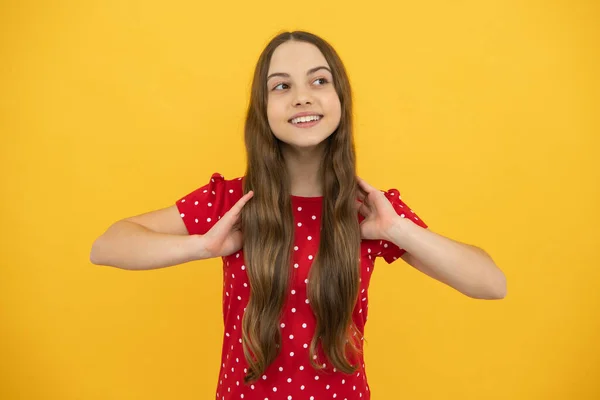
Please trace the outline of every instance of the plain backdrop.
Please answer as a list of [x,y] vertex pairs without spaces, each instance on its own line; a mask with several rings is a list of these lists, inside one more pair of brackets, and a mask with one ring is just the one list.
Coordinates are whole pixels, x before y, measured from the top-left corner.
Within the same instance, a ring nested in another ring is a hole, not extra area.
[[223,326],[221,314],[222,260],[212,259],[157,270],[133,272],[89,263],[91,243],[117,220],[167,206],[207,182],[214,171],[229,179],[243,176],[246,167],[243,129],[253,67],[266,43],[280,31],[302,29],[321,35],[335,47],[347,67],[354,93],[358,175],[383,191],[394,187],[434,232],[484,248],[508,277],[508,296],[502,301],[473,300],[419,272],[400,260],[390,265],[379,259],[372,282],[365,351],[368,377],[374,400],[417,399],[591,400],[600,398],[600,320],[599,215],[600,7],[596,1],[368,1],[281,2],[123,1],[25,1],[3,1],[0,7],[0,172],[1,179],[0,296],[0,398],[10,400],[214,399],[220,360]]

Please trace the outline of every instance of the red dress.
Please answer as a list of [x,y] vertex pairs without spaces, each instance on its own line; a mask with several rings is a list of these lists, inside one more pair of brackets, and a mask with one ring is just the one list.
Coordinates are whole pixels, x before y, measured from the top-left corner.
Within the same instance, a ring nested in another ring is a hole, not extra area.
[[[309,347],[314,331],[316,320],[307,298],[306,288],[308,273],[319,244],[322,197],[305,197],[291,196],[295,227],[294,254],[291,267],[292,286],[284,305],[280,327],[282,334],[281,352],[258,381],[247,386],[242,382],[248,367],[243,354],[241,325],[243,314],[249,298],[250,289],[242,250],[223,258],[223,292],[222,296],[224,327],[221,367],[216,392],[216,400],[248,399],[253,400],[275,400],[370,399],[370,391],[366,375],[364,359],[361,355],[358,371],[350,375],[339,371],[326,362],[324,371],[318,372],[311,367],[309,361]],[[220,173],[213,173],[209,183],[180,199],[176,203],[189,234],[204,234],[243,196],[242,177],[226,181]],[[362,240],[361,245],[361,271],[360,294],[353,313],[353,319],[362,336],[368,313],[368,288],[376,257],[383,257],[387,263],[392,263],[406,251],[389,242],[381,240]],[[398,190],[391,189],[384,193],[398,214],[410,219],[422,227],[428,227],[401,199]],[[319,345],[318,360],[327,360]],[[359,213],[358,217],[361,222],[363,218]]]

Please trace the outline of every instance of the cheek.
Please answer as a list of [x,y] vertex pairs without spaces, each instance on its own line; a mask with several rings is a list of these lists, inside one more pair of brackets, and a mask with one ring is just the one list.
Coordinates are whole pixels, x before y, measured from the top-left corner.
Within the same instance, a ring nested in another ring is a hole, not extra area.
[[271,123],[280,123],[282,119],[286,118],[285,117],[285,112],[276,102],[272,102],[270,101],[267,105],[267,116],[270,124]]
[[332,94],[326,98],[325,103],[326,101],[326,108],[329,114],[335,116],[341,116],[341,104],[337,95],[337,93],[333,92],[333,94]]

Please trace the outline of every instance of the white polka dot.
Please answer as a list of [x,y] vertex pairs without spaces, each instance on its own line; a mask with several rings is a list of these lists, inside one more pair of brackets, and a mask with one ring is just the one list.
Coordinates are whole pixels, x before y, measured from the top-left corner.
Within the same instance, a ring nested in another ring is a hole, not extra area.
[[291,311],[293,313],[297,312],[296,311],[296,308],[292,308]]
[[212,203],[208,203],[208,207],[211,207],[212,205]]
[[207,222],[211,222],[211,218],[207,218]]
[[297,226],[300,227],[302,226],[302,223],[300,222],[298,222]]
[[233,189],[231,189],[230,188],[229,193],[233,193]]
[[314,214],[312,217],[313,220],[316,220],[316,216]]
[[308,344],[305,343],[303,346],[305,349],[308,347]]
[[294,246],[294,250],[297,251],[298,250],[298,246]]
[[265,376],[264,374],[262,377],[263,380],[266,380],[267,378],[266,374]]
[[315,376],[314,380],[315,378],[315,380],[319,380],[319,376]]
[[294,265],[294,269],[295,267],[297,269],[299,266],[298,262],[297,264],[296,262]]
[[283,367],[279,367],[279,370],[280,372],[283,371]]
[[303,328],[306,328],[307,326],[306,322],[305,324],[304,322],[302,325]]
[[[301,385],[300,389],[303,390],[304,390],[305,386],[303,385]],[[314,398],[313,397],[313,399],[314,399]]]
[[308,236],[307,238],[309,241],[312,240],[312,236]]
[[291,294],[295,294],[296,292],[294,288],[292,291],[291,289]]
[[[287,381],[289,383],[291,383],[292,379],[290,378],[288,378]],[[287,397],[290,398],[291,398],[291,396]]]
[[292,334],[288,336],[290,337],[288,338],[293,339],[294,337],[294,335]]
[[183,213],[181,213],[180,216],[183,217],[186,215]]
[[302,211],[302,207],[298,207],[297,209],[298,211]]
[[246,267],[244,266],[246,265],[242,265],[241,268],[243,270],[245,270]]
[[308,257],[309,260],[312,260],[313,258],[312,254],[311,256],[310,254]]
[[290,356],[293,357],[294,356],[294,352],[290,352]]
[[300,370],[304,370],[304,366],[300,366],[299,368]]
[[280,328],[282,328],[286,327],[285,326],[284,322],[283,324],[282,322],[280,326],[282,327]]
[[277,390],[277,388],[275,387],[273,387],[273,392],[276,392]]

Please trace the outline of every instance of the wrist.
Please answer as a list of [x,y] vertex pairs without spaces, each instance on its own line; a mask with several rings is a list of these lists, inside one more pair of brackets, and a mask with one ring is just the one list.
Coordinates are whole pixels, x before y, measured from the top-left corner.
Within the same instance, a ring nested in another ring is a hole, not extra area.
[[388,235],[387,241],[391,242],[400,247],[404,240],[407,234],[407,227],[411,222],[402,217],[398,216],[392,222],[388,231]]
[[195,234],[189,236],[189,248],[192,255],[193,260],[201,260],[211,258],[210,254],[207,250],[205,243],[205,239],[203,235]]

